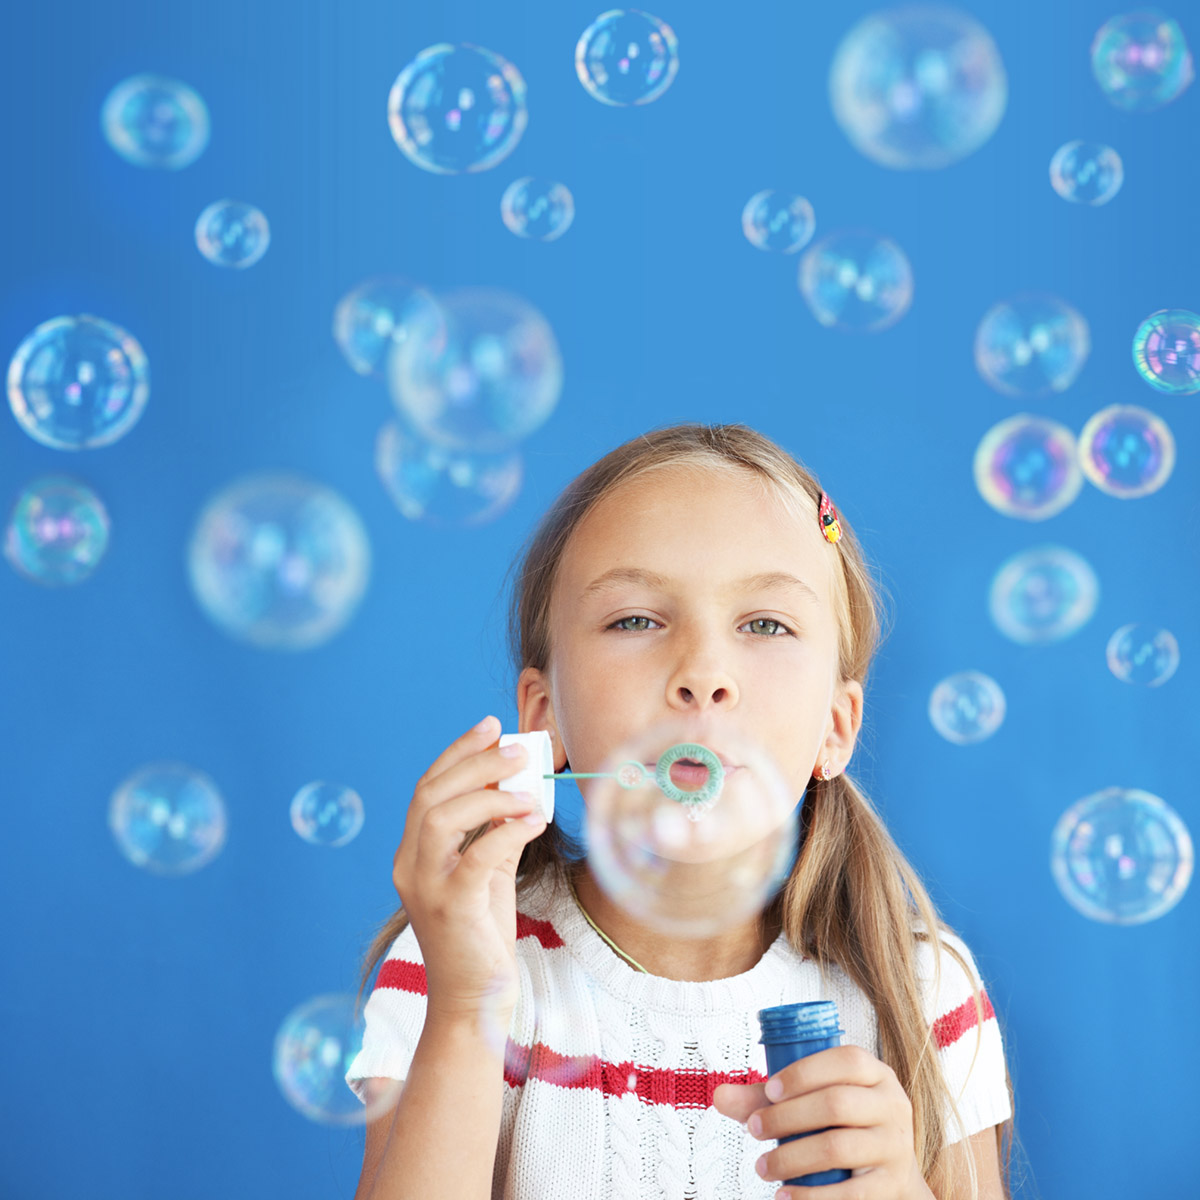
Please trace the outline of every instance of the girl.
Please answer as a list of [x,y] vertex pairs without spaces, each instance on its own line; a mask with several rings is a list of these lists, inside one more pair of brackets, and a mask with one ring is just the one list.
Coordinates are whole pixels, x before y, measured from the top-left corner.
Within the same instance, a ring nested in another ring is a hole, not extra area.
[[[878,601],[860,546],[811,473],[778,445],[745,425],[684,424],[654,430],[615,449],[574,479],[535,531],[521,563],[511,622],[520,731],[545,730],[553,740],[554,770],[588,772],[654,722],[676,716],[751,735],[774,756],[800,805],[793,870],[756,920],[701,939],[671,939],[633,918],[599,888],[580,842],[535,812],[535,800],[496,789],[524,763],[498,749],[499,724],[490,718],[452,743],[417,782],[392,876],[403,905],[381,929],[366,955],[359,998],[375,965],[386,956],[366,1005],[364,1043],[345,1078],[364,1101],[391,1080],[406,1081],[393,1110],[369,1123],[357,1200],[535,1200],[767,1200],[773,1196],[827,1200],[1006,1199],[1013,1095],[997,1021],[968,947],[941,921],[917,876],[846,772],[862,720],[863,687],[880,632]],[[845,1042],[766,1078],[756,1010],[816,998],[836,1001]],[[810,1189],[779,1182],[832,1167],[852,1170],[846,1181]],[[794,578],[752,585],[748,577],[769,572]]]

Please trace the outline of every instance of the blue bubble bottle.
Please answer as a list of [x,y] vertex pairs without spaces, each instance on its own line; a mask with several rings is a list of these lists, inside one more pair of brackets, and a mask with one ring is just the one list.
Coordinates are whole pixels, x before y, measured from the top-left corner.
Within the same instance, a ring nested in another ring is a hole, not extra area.
[[[843,1030],[839,1028],[837,1008],[832,1000],[784,1004],[759,1010],[758,1015],[762,1035],[759,1040],[765,1049],[769,1076],[774,1075],[792,1062],[823,1050],[841,1045]],[[782,1181],[788,1185],[812,1186],[841,1182],[852,1177],[849,1169],[829,1169]],[[779,1144],[825,1131],[821,1129],[792,1135],[779,1139]]]

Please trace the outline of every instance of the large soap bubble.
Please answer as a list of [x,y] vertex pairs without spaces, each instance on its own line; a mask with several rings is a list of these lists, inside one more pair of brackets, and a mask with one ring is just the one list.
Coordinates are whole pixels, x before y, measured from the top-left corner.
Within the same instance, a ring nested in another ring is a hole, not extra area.
[[1193,845],[1187,828],[1176,812],[1159,797],[1137,788],[1108,787],[1082,799],[1063,812],[1052,833],[1050,863],[1053,876],[1064,898],[1080,913],[1092,920],[1121,925],[1139,924],[1162,916],[1179,902],[1190,883],[1193,867]]
[[1122,186],[1124,174],[1122,161],[1115,150],[1101,143],[1074,140],[1066,143],[1057,150],[1051,160],[1049,171],[1052,186],[1061,197],[1072,202],[1100,206],[1111,200]]
[[1079,437],[1078,450],[1082,471],[1090,481],[1103,491],[1123,499],[1136,498],[1157,491],[1171,475],[1175,462],[1175,439],[1166,423],[1155,414],[1136,406],[1113,404],[1094,414],[1086,423]]
[[752,196],[743,208],[742,227],[747,240],[759,249],[787,253],[797,252],[809,243],[815,231],[815,215],[812,205],[805,197],[773,189],[765,189]]
[[198,518],[188,549],[189,578],[195,596],[206,614],[229,634],[260,647],[299,650],[319,645],[341,630],[357,609],[368,581],[371,558],[367,534],[357,513],[335,490],[292,475],[264,473],[247,477],[227,486],[208,502]]
[[133,864],[157,875],[174,876],[190,873],[208,864],[221,851],[227,836],[227,820],[224,802],[215,784],[205,773],[180,762],[155,762],[139,769],[120,784],[111,798],[108,814],[109,828],[121,852]]
[[1099,581],[1090,564],[1078,554],[1064,547],[1051,545],[1037,547],[1017,553],[1004,563],[994,576],[989,595],[989,611],[995,626],[1010,639],[1021,644],[1042,644],[1061,640],[1077,632],[1094,614],[1099,598]]
[[577,76],[588,93],[598,100],[611,105],[647,104],[661,96],[674,80],[679,64],[677,37],[671,27],[659,18],[640,10],[607,10],[583,31],[576,46],[575,63]]
[[1184,35],[1178,23],[1157,9],[1144,9],[1115,16],[1102,25],[1093,39],[1091,57],[1093,73],[1102,91],[1114,106],[1129,111],[1148,112],[1159,108],[1177,98],[1194,79],[1193,60]]
[[918,5],[886,10],[865,16],[845,36],[834,53],[828,85],[835,119],[857,149],[876,162],[891,168],[942,168],[972,153],[991,137],[1005,112],[1008,82],[1000,55],[989,33],[973,17],[953,7]]
[[1041,293],[1024,293],[996,304],[984,315],[977,329],[974,347],[976,365],[984,380],[1000,392],[1011,395],[1043,395],[1065,390],[1076,379],[1090,352],[1089,324],[1078,311],[1057,296]]
[[568,188],[560,182],[526,175],[513,181],[504,192],[501,199],[501,216],[506,227],[516,235],[530,239],[550,241],[562,236],[574,221],[574,200]]
[[1121,681],[1148,686],[1159,686],[1174,674],[1179,664],[1179,648],[1177,640],[1171,631],[1148,623],[1131,623],[1118,628],[1111,636],[1106,647],[1106,660],[1111,672]]
[[121,81],[110,91],[101,107],[101,125],[105,138],[113,149],[128,161],[139,166],[177,169],[189,165],[202,153],[208,143],[210,127],[208,110],[200,96],[184,82],[151,74],[139,74]]
[[197,220],[194,232],[197,247],[207,260],[217,265],[243,269],[253,265],[265,254],[270,242],[269,224],[261,210],[249,203],[228,199],[213,202],[204,209]]
[[87,485],[65,476],[51,475],[35,479],[22,490],[15,503],[5,532],[4,551],[6,558],[19,573],[31,581],[50,586],[77,584],[91,575],[104,555],[108,544],[110,523],[107,511],[98,495]]
[[428,290],[399,276],[383,275],[366,279],[345,293],[336,305],[333,320],[333,336],[349,364],[358,374],[383,377],[391,347],[407,338],[412,321],[420,314],[435,323],[440,321],[440,311]]
[[421,314],[411,324],[408,337],[391,352],[388,376],[392,398],[403,417],[417,432],[433,443],[475,452],[494,453],[510,449],[545,423],[558,402],[563,380],[562,360],[554,333],[544,316],[529,302],[503,290],[487,288],[463,288],[439,295],[440,319]]
[[1074,433],[1064,425],[1043,417],[1022,413],[1001,421],[987,431],[976,450],[973,465],[976,486],[985,501],[1002,514],[1027,520],[1043,520],[1061,511],[1077,497],[1082,487],[1083,479]]
[[301,838],[313,844],[336,848],[346,845],[356,837],[363,827],[365,816],[361,797],[353,788],[337,783],[321,780],[307,783],[297,791],[290,805],[289,814],[292,827]]
[[901,248],[889,239],[868,231],[846,230],[828,234],[805,251],[799,265],[798,285],[812,313],[822,325],[851,331],[874,332],[893,326],[909,309],[913,295],[913,275],[908,259]]
[[137,339],[114,323],[89,315],[55,317],[41,324],[23,339],[9,364],[7,387],[10,406],[21,427],[34,439],[55,449],[76,450],[110,445],[128,433],[138,421],[149,397],[149,370],[146,355]]
[[929,718],[937,732],[947,740],[960,745],[976,743],[990,737],[1002,724],[1006,710],[1005,696],[997,681],[982,672],[970,670],[957,673],[941,680],[932,691],[929,703]]
[[1200,315],[1185,308],[1155,311],[1140,324],[1134,336],[1132,348],[1134,364],[1140,376],[1155,389],[1166,394],[1193,394],[1200,390]]
[[395,142],[412,163],[429,172],[447,174],[484,171],[507,157],[519,142],[528,120],[525,81],[515,66],[496,53],[472,44],[452,45],[441,42],[419,53],[398,75],[388,96],[388,123]]

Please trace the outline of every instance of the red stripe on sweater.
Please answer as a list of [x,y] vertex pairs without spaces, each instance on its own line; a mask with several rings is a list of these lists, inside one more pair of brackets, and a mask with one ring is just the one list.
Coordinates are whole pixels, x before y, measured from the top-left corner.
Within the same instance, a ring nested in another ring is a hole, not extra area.
[[[958,1006],[937,1019],[932,1026],[935,1039],[940,1050],[952,1044],[978,1023],[978,1016],[973,995]],[[980,988],[980,1000],[984,1021],[995,1017],[993,1006],[985,990]]]

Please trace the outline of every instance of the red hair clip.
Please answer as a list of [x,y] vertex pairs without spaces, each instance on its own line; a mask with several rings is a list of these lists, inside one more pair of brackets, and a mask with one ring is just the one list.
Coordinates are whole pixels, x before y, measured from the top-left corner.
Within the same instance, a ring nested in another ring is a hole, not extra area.
[[826,493],[822,490],[819,511],[819,520],[823,536],[831,543],[836,543],[841,537],[841,528],[837,512]]

